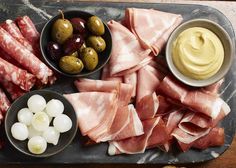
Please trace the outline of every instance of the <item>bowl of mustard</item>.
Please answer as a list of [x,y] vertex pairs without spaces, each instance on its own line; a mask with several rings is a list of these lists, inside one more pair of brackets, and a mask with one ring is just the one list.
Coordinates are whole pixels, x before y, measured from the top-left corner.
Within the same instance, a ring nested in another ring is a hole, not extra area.
[[166,47],[166,58],[169,68],[175,77],[184,83],[188,85],[196,87],[200,87],[207,86],[216,82],[224,77],[230,68],[232,63],[235,50],[230,37],[226,31],[221,26],[214,22],[210,20],[204,19],[193,19],[185,22],[175,29],[169,38]]

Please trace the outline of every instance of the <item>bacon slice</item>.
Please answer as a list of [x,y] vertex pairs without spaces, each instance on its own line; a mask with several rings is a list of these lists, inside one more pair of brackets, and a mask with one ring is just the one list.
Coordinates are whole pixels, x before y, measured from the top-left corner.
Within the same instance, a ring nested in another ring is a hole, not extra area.
[[9,20],[6,20],[3,24],[2,22],[1,27],[5,29],[8,33],[20,43],[31,52],[34,52],[33,47],[29,42],[27,39],[25,39],[17,26],[14,21],[7,19]]
[[2,28],[0,28],[0,47],[6,52],[10,55],[23,66],[30,72],[38,78],[43,84],[47,84],[49,79],[49,78],[53,76],[53,72],[42,62],[32,53],[28,50],[20,43],[16,40],[7,32]]
[[116,93],[94,92],[81,92],[83,93],[66,94],[64,95],[74,108],[76,112],[78,120],[78,124],[82,135],[86,135],[90,132],[94,131],[97,129],[104,128],[103,131],[107,131],[110,127],[112,122],[113,122],[112,117],[116,114],[117,108],[117,103],[118,99]]
[[157,55],[163,47],[165,44],[168,38],[174,29],[181,23],[183,19],[181,15],[174,14],[151,9],[128,8],[127,8],[125,14],[125,21],[127,26],[139,39],[141,46],[146,49],[151,49],[154,54]]
[[0,76],[0,83],[5,89],[9,94],[10,95],[12,100],[14,100],[26,93],[25,91],[21,89],[21,88],[10,81],[5,80],[3,76]]
[[130,74],[124,75],[124,83],[129,84],[131,84],[133,86],[133,90],[132,97],[135,97],[136,95],[137,80],[137,73],[135,72]]
[[5,80],[13,82],[14,84],[18,86],[22,89],[28,91],[32,88],[35,83],[36,80],[34,76],[26,71],[19,68],[11,64],[4,60],[0,57],[0,74]]
[[144,152],[146,148],[149,148],[157,146],[160,143],[162,143],[168,139],[167,135],[165,134],[165,130],[163,126],[164,123],[160,117],[155,118],[142,121],[143,126],[144,130],[144,134],[139,136],[133,137],[118,141],[114,141],[110,142],[108,150],[108,154],[111,155],[115,155],[123,153],[129,154],[133,154],[142,153]]
[[[113,39],[113,46],[117,47],[113,47],[110,60],[109,63],[110,69],[109,67],[110,72],[110,76],[121,76],[125,74],[129,74],[126,71],[136,66],[147,57],[150,52],[150,50],[144,50],[141,48],[137,39],[128,29],[119,23],[113,20],[112,20],[108,22],[109,29],[110,28]],[[131,73],[135,71],[135,70],[131,72],[128,72]]]
[[144,97],[148,95],[151,95],[157,88],[160,83],[160,80],[151,72],[144,67],[138,71],[138,79],[137,92],[136,103],[137,103]]

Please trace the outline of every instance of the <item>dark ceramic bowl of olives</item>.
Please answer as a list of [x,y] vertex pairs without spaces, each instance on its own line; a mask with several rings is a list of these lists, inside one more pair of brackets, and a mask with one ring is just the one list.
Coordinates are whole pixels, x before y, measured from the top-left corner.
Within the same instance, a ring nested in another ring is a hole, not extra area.
[[108,27],[99,17],[89,13],[82,11],[74,10],[69,11],[58,11],[58,15],[55,16],[48,21],[43,28],[41,33],[40,40],[40,48],[43,57],[47,64],[54,69],[58,73],[68,77],[83,77],[91,74],[100,70],[109,60],[112,48],[112,39],[110,31]]

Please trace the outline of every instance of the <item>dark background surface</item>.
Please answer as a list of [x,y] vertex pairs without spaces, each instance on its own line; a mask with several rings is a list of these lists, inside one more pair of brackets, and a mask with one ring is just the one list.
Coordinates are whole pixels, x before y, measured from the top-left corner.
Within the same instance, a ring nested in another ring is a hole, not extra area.
[[[212,148],[202,151],[193,150],[189,152],[182,154],[163,153],[158,150],[149,150],[142,155],[137,155],[129,156],[125,155],[116,157],[108,157],[106,153],[107,148],[107,144],[102,144],[91,147],[82,147],[82,144],[77,140],[81,137],[79,135],[75,138],[74,142],[63,152],[51,158],[40,159],[35,160],[24,156],[16,151],[11,146],[7,146],[3,151],[0,151],[0,162],[16,163],[25,162],[29,163],[32,162],[43,163],[52,162],[57,163],[100,162],[100,163],[107,162],[131,162],[135,163],[139,161],[139,163],[146,162],[154,162],[168,164],[181,162],[204,161],[212,158],[211,152],[212,150],[218,153],[221,153],[228,148],[233,138],[235,127],[235,105],[235,98],[230,99],[231,94],[234,92],[235,88],[234,84],[235,74],[232,72],[236,65],[234,64],[227,76],[223,88],[225,88],[229,83],[229,86],[222,96],[225,100],[229,99],[229,104],[232,110],[231,114],[224,121],[222,125],[226,128],[226,145],[218,148]],[[199,6],[194,6],[190,5],[186,6],[180,6],[168,4],[114,4],[104,3],[100,4],[96,3],[83,3],[77,2],[73,3],[69,2],[61,2],[57,3],[54,1],[35,1],[31,1],[35,6],[46,10],[48,14],[53,15],[57,14],[57,9],[79,9],[88,11],[98,15],[105,20],[114,19],[120,19],[123,14],[124,10],[127,6],[149,8],[156,8],[165,11],[182,14],[185,20],[192,18],[207,18],[217,22],[223,26],[228,32],[233,39],[234,35],[231,26],[227,19],[219,12],[211,8]],[[47,17],[44,18],[40,12],[38,13],[31,9],[26,5],[22,5],[20,2],[11,0],[1,0],[0,13],[1,11],[1,22],[8,18],[13,19],[17,16],[26,14],[30,16],[40,29],[47,20]],[[68,82],[68,80],[62,79],[54,86],[50,89],[56,90],[62,93],[74,92],[71,89],[72,83]],[[117,167],[122,165],[78,165],[79,168],[84,166],[88,167]],[[151,160],[153,155],[157,155],[159,156]],[[99,73],[94,76],[98,77]],[[128,165],[133,167],[136,165]],[[71,167],[70,165],[65,167]],[[96,7],[96,9],[92,7]]]

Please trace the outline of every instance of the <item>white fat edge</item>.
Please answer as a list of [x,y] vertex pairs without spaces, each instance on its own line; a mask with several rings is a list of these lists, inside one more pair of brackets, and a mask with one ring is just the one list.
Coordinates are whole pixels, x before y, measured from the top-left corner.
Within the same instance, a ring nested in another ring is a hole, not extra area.
[[211,155],[215,158],[219,157],[219,153],[215,152],[216,151],[211,151]]
[[229,114],[231,110],[229,106],[226,102],[223,102],[221,110],[223,110],[223,111],[225,115],[225,116]]
[[216,119],[219,114],[220,113],[223,102],[224,101],[220,98],[217,98],[215,102],[214,102],[212,106],[212,110],[211,117],[214,119]]
[[32,4],[31,4],[29,0],[22,0],[23,3],[28,7],[33,10],[42,18],[46,20],[50,19],[52,16],[48,14],[48,13],[41,9],[36,7]]
[[143,126],[141,121],[140,118],[139,118],[137,113],[133,105],[131,104],[132,105],[128,105],[128,107],[131,112],[133,117],[134,125],[135,133],[138,135],[140,135],[144,133]]
[[7,24],[11,24],[13,21],[10,19],[8,19],[5,21]]

